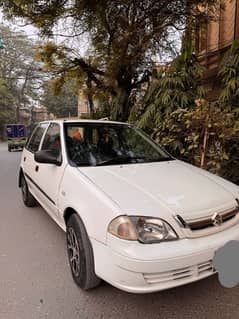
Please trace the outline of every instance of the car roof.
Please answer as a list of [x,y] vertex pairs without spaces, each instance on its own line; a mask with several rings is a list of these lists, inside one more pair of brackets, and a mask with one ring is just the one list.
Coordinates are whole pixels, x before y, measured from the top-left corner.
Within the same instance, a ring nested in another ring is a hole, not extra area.
[[56,120],[51,120],[40,122],[41,123],[57,123],[61,124],[63,123],[76,124],[85,123],[83,124],[90,123],[94,123],[107,124],[124,125],[131,125],[130,123],[124,122],[112,121],[101,119],[103,120],[98,120],[80,119],[75,120],[69,119],[54,119]]

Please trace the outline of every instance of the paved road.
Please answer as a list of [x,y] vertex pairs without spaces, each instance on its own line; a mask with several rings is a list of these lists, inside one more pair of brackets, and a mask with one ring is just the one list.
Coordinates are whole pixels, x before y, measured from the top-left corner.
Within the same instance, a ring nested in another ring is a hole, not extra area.
[[17,152],[8,153],[6,144],[0,144],[0,291],[0,319],[41,319],[45,318],[56,319],[77,319],[112,318],[116,319],[175,318],[180,319],[192,318],[196,319],[215,318],[239,318],[239,286],[233,289],[222,288],[219,284],[216,276],[193,284],[159,293],[144,295],[135,295],[122,292],[105,283],[96,290],[89,292],[82,292],[72,281],[66,255],[64,234],[40,207],[30,209],[23,206],[19,190],[17,186],[17,179],[18,169],[21,153]]

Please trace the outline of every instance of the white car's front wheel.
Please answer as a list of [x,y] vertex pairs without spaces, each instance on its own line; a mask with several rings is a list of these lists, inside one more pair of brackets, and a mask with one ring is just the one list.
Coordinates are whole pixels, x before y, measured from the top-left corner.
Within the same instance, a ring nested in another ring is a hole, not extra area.
[[67,248],[70,267],[71,267],[72,276],[77,285],[81,288],[85,290],[89,289],[94,288],[99,285],[101,280],[96,276],[94,266],[94,259],[92,247],[86,231],[84,226],[81,220],[77,214],[72,214],[67,222],[66,234]]

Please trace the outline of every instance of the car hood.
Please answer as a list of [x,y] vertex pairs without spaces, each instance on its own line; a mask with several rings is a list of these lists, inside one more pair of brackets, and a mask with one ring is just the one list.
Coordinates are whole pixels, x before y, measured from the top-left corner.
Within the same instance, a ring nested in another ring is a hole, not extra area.
[[236,190],[239,197],[239,188],[225,180],[193,166],[177,160],[165,162],[106,166],[96,167],[79,168],[88,178],[110,198],[117,203],[121,210],[126,214],[145,215],[157,216],[162,218],[167,213],[179,214],[183,217],[188,218],[197,217],[207,215],[211,209],[226,209],[235,206]]

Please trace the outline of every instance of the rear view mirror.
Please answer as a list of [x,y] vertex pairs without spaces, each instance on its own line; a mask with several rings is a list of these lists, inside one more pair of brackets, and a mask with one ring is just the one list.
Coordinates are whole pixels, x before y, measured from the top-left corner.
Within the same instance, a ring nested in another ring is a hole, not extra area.
[[59,166],[61,165],[61,159],[59,159],[59,153],[52,150],[40,150],[35,153],[34,156],[35,161],[39,163],[52,164]]

